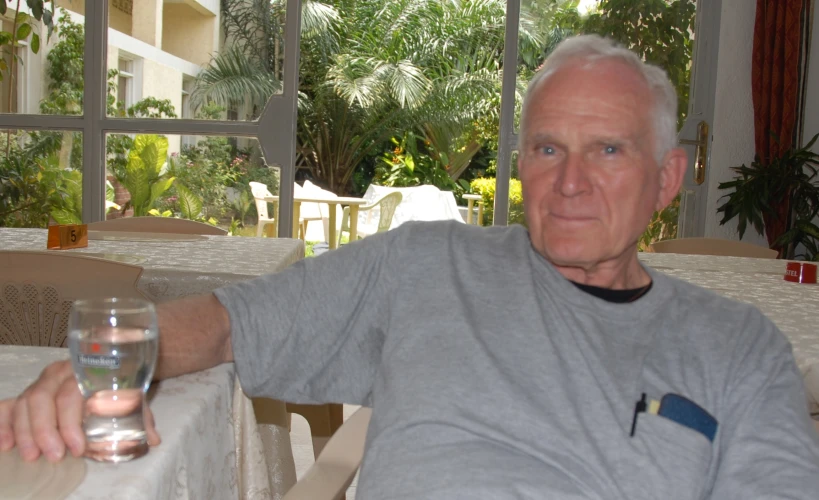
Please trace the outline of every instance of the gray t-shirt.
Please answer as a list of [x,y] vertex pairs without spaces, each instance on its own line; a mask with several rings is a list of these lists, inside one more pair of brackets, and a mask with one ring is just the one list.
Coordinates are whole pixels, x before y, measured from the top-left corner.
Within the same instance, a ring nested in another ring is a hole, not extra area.
[[[219,290],[215,293],[230,313],[233,349],[242,386],[248,394],[304,403],[370,404],[374,407],[357,494],[362,499],[480,499],[484,498],[635,499],[819,499],[819,439],[809,418],[804,390],[788,341],[758,310],[648,269],[655,283],[650,292],[632,304],[612,304],[578,290],[532,248],[525,228],[481,228],[455,223],[408,223],[397,229],[299,263],[282,272]],[[642,393],[657,401],[668,393],[684,396],[719,421],[713,443],[702,433],[655,413],[639,413],[634,437],[630,437],[635,405]]]

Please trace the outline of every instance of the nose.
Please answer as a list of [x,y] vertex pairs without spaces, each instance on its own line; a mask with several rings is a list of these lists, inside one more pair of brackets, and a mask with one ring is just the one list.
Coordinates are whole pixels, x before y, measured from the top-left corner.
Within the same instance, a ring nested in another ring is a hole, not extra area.
[[586,161],[582,154],[570,153],[566,157],[560,166],[557,180],[555,184],[555,190],[565,197],[572,197],[587,194],[591,192],[592,186],[587,174]]

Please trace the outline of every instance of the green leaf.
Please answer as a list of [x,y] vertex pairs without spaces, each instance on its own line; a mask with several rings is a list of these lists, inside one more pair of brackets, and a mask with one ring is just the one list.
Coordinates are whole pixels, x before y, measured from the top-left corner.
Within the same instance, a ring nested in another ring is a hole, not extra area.
[[52,11],[45,10],[43,14],[42,22],[48,27],[47,34],[49,40],[54,30],[53,15]]
[[810,236],[819,239],[819,229],[816,225],[809,221],[804,220],[800,220],[796,222],[796,228]]
[[63,225],[74,224],[80,224],[82,223],[81,219],[77,217],[74,213],[64,209],[55,209],[50,212],[51,217],[59,224]]
[[148,178],[153,181],[160,176],[162,166],[166,162],[168,146],[168,140],[166,137],[150,134],[139,134],[134,140],[134,144],[129,154],[129,161],[133,158],[138,158],[144,166]]
[[17,40],[23,40],[27,38],[32,31],[31,25],[26,23],[19,26],[17,32],[16,36]]
[[26,3],[31,10],[34,17],[39,20],[42,18],[44,10],[44,0],[26,0]]
[[130,202],[134,209],[134,216],[144,216],[150,207],[146,205],[150,198],[150,187],[151,179],[149,179],[148,173],[142,162],[137,155],[131,155],[125,169],[125,175],[122,183],[132,196]]
[[178,201],[180,205],[180,209],[183,217],[192,220],[198,220],[202,211],[203,205],[202,200],[188,189],[187,187],[181,184],[176,184],[176,191],[178,195]]
[[29,17],[28,13],[23,12],[19,12],[16,16],[15,21],[18,25],[26,22]]
[[175,178],[172,177],[167,179],[161,179],[152,184],[150,188],[150,197],[148,203],[148,207],[153,206],[156,201],[174,184]]
[[33,53],[37,54],[39,52],[40,44],[40,38],[38,34],[34,33],[31,40],[30,47]]
[[0,1],[0,15],[5,15],[7,11],[7,6],[5,1]]

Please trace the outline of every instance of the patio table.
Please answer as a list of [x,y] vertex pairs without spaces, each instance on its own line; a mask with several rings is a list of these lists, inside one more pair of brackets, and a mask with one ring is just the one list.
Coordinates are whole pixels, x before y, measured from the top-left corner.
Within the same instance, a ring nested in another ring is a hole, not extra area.
[[[143,266],[144,271],[137,286],[142,293],[157,303],[187,296],[203,294],[218,288],[280,270],[303,258],[304,248],[300,240],[237,237],[89,231],[88,247],[67,251]],[[232,459],[235,463],[239,493],[242,498],[280,498],[296,480],[288,427],[269,424],[257,425],[251,400],[244,395],[231,368],[219,368],[235,385],[223,398],[233,397],[232,410],[224,417],[234,428]],[[0,250],[46,251],[47,231],[43,229],[0,228]],[[284,403],[275,403],[275,408],[281,415],[281,421],[287,421]],[[221,496],[188,495],[189,498],[229,498]],[[212,473],[218,475],[223,466],[220,462]],[[5,374],[10,369],[2,362],[0,369]],[[183,492],[191,486],[183,483],[181,487]],[[210,430],[199,435],[211,437]],[[182,453],[180,459],[188,460]]]
[[337,206],[350,206],[350,242],[355,241],[357,237],[358,217],[359,207],[368,203],[366,199],[351,197],[337,197],[305,196],[299,196],[294,198],[293,223],[294,233],[293,237],[296,238],[299,224],[301,203],[312,203],[327,204],[329,208],[329,249],[336,249],[338,244],[337,227]]

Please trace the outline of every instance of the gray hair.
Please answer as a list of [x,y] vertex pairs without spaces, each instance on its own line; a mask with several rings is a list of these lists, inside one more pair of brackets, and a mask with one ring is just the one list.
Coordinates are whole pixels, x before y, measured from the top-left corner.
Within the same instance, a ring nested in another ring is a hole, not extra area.
[[556,47],[530,82],[522,105],[519,141],[519,151],[523,153],[524,130],[526,122],[528,107],[536,90],[550,77],[571,62],[584,61],[590,64],[603,60],[616,60],[622,62],[636,70],[645,80],[653,97],[653,111],[656,159],[659,164],[667,152],[677,145],[677,129],[676,125],[678,104],[676,92],[665,71],[659,67],[643,62],[638,55],[608,39],[595,35],[583,35],[566,39]]

